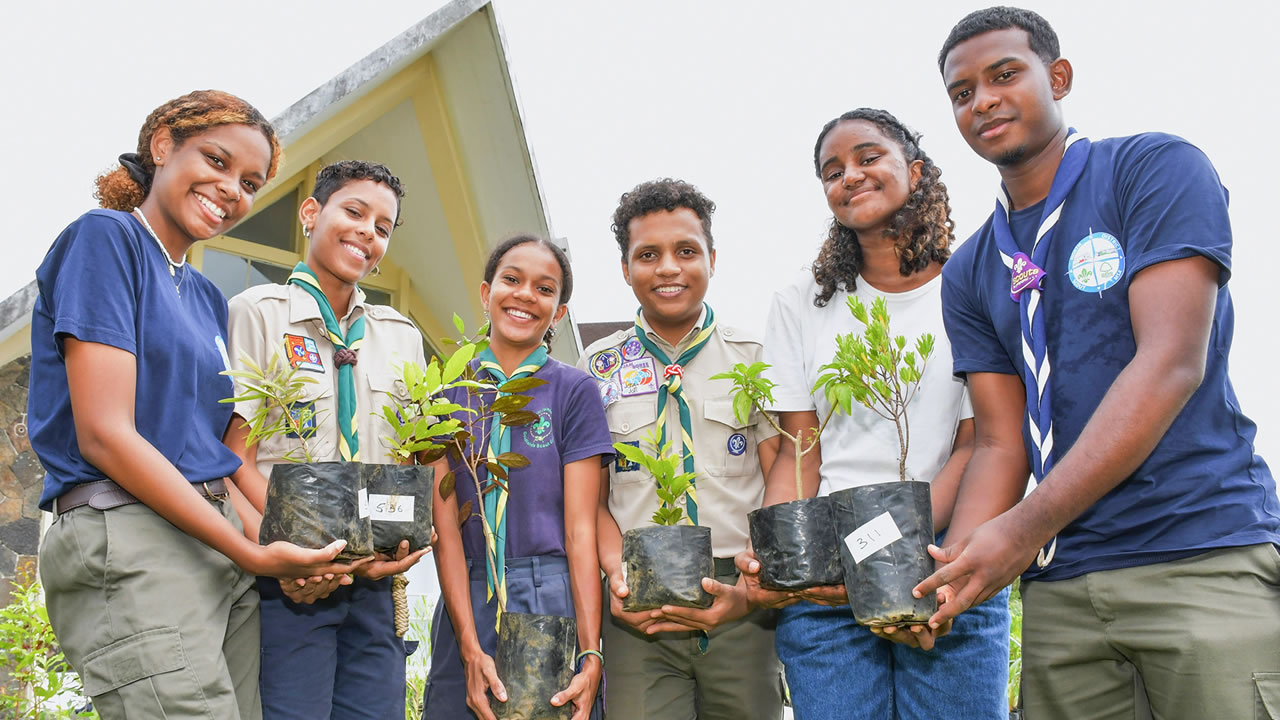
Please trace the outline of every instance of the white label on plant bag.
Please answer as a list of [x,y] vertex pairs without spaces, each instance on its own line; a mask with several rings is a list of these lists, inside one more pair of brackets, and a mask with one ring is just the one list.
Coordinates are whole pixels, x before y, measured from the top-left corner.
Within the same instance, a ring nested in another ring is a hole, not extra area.
[[869,556],[902,538],[900,530],[889,513],[885,512],[857,528],[844,539],[856,563],[860,563]]
[[372,521],[411,522],[414,517],[414,496],[374,494],[370,494],[369,499]]
[[370,516],[370,506],[368,493],[366,488],[361,488],[358,492],[358,517],[362,519]]

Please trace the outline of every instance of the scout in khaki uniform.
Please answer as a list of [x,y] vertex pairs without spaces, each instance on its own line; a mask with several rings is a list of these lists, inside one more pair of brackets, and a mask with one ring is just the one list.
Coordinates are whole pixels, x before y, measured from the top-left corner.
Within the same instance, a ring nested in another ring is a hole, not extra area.
[[[381,165],[346,160],[320,170],[312,197],[303,203],[299,216],[311,244],[307,260],[296,267],[285,285],[254,286],[229,301],[229,354],[235,367],[242,367],[246,357],[262,368],[276,355],[317,382],[306,385],[307,400],[319,425],[309,445],[315,461],[389,462],[380,439],[394,433],[380,414],[384,404],[408,401],[397,388],[397,368],[407,360],[425,365],[422,337],[414,325],[390,307],[367,304],[356,283],[367,275],[385,254],[403,193],[399,180]],[[380,558],[357,570],[354,581],[344,577],[303,587],[259,577],[262,613],[262,665],[260,682],[264,718],[403,718],[406,648],[394,629],[390,575],[401,573],[426,553],[424,549],[397,560]],[[234,420],[226,442],[245,462],[232,479],[261,511],[271,468],[299,445],[296,437],[276,436],[247,447],[245,425]],[[258,405],[251,401],[235,404],[237,419],[253,417]]]
[[[694,455],[696,499],[685,504],[691,521],[711,528],[716,577],[702,581],[716,599],[708,610],[668,608],[629,614],[620,609],[627,590],[621,571],[621,532],[649,525],[657,502],[652,476],[621,458],[605,468],[598,533],[601,565],[606,575],[610,614],[603,626],[604,651],[607,657],[606,699],[610,720],[780,718],[782,707],[780,668],[774,648],[773,611],[751,610],[732,558],[748,546],[747,513],[758,507],[765,491],[760,457],[777,454],[774,434],[763,417],[742,425],[733,415],[729,381],[709,381],[710,376],[761,358],[762,346],[758,338],[718,322],[713,310],[703,302],[715,258],[709,220],[715,205],[692,185],[674,179],[641,184],[622,197],[612,225],[622,253],[623,276],[642,305],[634,327],[599,340],[585,351],[581,365],[596,378],[613,440],[637,445],[655,429],[661,411],[667,436],[678,452]],[[682,447],[682,434],[692,437],[693,448]],[[672,378],[682,378],[671,393]]]

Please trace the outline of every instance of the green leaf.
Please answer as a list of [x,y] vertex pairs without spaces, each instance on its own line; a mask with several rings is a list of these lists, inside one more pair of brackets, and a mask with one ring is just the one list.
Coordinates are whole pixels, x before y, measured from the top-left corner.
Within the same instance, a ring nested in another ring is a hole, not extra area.
[[472,511],[472,501],[468,500],[459,508],[458,518],[459,528],[471,517]]
[[455,489],[456,477],[454,471],[449,471],[440,479],[438,491],[442,499],[447,499],[453,494]]
[[495,400],[490,406],[490,411],[494,413],[507,413],[522,409],[532,401],[530,397],[522,395],[506,395]]
[[503,393],[521,393],[549,384],[545,379],[533,377],[525,377],[507,381],[498,387],[499,391]]
[[426,448],[422,451],[422,455],[419,459],[420,464],[430,464],[435,462],[444,456],[446,452],[445,446],[432,443],[433,447]]
[[500,479],[504,480],[508,479],[508,475],[506,469],[501,466],[498,462],[486,461],[484,465],[492,475]]
[[524,456],[518,453],[512,452],[504,452],[497,456],[497,461],[510,468],[514,469],[526,467],[530,465],[530,461]]
[[738,421],[744,425],[747,424],[752,406],[752,402],[750,396],[745,393],[739,393],[734,396],[733,402],[734,414]]
[[518,410],[511,413],[507,413],[502,416],[500,423],[505,426],[512,427],[517,427],[531,424],[539,420],[538,414],[525,410]]
[[473,358],[475,354],[475,346],[469,344],[461,347],[452,354],[448,359],[442,372],[441,379],[443,383],[451,383],[459,377]]
[[466,337],[465,323],[457,313],[454,313],[452,318],[453,324],[460,336]]

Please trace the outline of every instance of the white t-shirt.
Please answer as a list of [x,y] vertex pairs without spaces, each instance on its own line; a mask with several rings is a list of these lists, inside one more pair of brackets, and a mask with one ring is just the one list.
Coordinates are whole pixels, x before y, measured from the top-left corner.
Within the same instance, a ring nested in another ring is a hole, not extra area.
[[[886,297],[892,336],[905,336],[908,348],[914,348],[916,338],[927,332],[935,336],[934,350],[927,363],[919,390],[907,409],[910,431],[907,471],[909,479],[932,481],[950,455],[959,421],[974,416],[964,382],[953,376],[951,350],[943,325],[941,306],[941,274],[920,287],[903,293],[884,293],[859,280],[854,294],[869,307],[877,296]],[[837,291],[824,308],[812,303],[819,287],[811,277],[775,293],[767,325],[763,357],[772,367],[764,374],[776,383],[773,411],[817,411],[821,420],[831,407],[822,393],[810,394],[822,366],[830,362],[836,352],[836,335],[865,330],[847,307],[848,291]],[[899,441],[895,424],[854,401],[850,417],[837,412],[821,437],[820,495],[856,486],[898,480]]]

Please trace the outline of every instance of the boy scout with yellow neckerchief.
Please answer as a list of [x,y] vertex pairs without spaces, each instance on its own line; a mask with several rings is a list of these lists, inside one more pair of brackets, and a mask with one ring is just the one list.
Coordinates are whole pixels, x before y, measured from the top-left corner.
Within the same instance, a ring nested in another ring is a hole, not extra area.
[[[781,670],[774,647],[774,617],[771,611],[750,608],[732,558],[748,546],[747,513],[759,507],[764,491],[761,455],[770,463],[777,450],[776,433],[758,416],[745,426],[734,418],[729,381],[708,379],[739,364],[760,361],[762,346],[756,336],[720,323],[704,298],[715,260],[710,223],[715,204],[689,183],[667,179],[642,184],[622,196],[612,226],[622,254],[622,273],[641,305],[634,327],[603,338],[586,349],[580,365],[597,379],[613,439],[637,445],[654,430],[661,407],[672,446],[683,454],[681,430],[692,437],[697,499],[684,503],[691,521],[711,528],[716,577],[702,581],[715,600],[709,609],[666,608],[638,613],[623,612],[622,599],[627,593],[621,566],[621,532],[648,525],[657,503],[652,475],[621,457],[605,469],[598,536],[601,564],[606,576],[609,615],[603,625],[604,651],[607,657],[606,701],[611,720],[780,718],[782,710]],[[681,428],[680,404],[688,406],[690,426]],[[674,393],[667,390],[673,377],[682,378]]]

